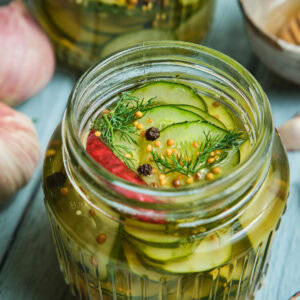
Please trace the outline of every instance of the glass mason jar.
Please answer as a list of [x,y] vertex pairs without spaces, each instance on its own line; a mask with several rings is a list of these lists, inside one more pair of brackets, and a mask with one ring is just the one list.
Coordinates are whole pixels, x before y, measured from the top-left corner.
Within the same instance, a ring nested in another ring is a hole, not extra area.
[[[285,210],[289,186],[289,168],[285,151],[273,125],[268,99],[257,81],[240,65],[228,57],[214,50],[183,42],[147,42],[117,53],[87,71],[77,83],[71,94],[65,115],[50,141],[44,165],[44,180],[45,202],[61,269],[74,294],[81,299],[229,299],[248,299],[252,297],[264,273],[272,238],[280,223],[280,219]],[[251,145],[248,152],[241,157],[241,163],[225,176],[201,186],[188,186],[177,189],[155,189],[130,183],[114,175],[96,163],[87,153],[84,147],[88,133],[90,122],[97,117],[101,108],[108,105],[117,94],[155,80],[165,80],[184,83],[224,103],[241,119],[250,136]],[[164,271],[164,264],[141,253],[147,253],[147,249],[162,256],[171,251],[188,251],[192,261],[180,268],[180,259],[175,260],[175,268],[171,271]],[[153,203],[143,202],[136,199],[150,196],[160,200]],[[200,244],[205,245],[200,252],[194,246]]]
[[212,18],[215,0],[63,0],[25,0],[35,17],[50,37],[54,44],[58,58],[63,64],[83,71],[93,63],[114,52],[141,42],[156,40],[179,40],[193,42],[200,42],[208,31]]

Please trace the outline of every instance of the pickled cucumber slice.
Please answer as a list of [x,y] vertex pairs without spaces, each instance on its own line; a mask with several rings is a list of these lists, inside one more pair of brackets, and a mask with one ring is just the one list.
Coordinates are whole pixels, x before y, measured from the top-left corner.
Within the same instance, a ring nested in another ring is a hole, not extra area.
[[146,264],[155,268],[163,270],[169,273],[178,274],[192,273],[199,272],[203,272],[208,271],[221,266],[230,260],[232,255],[232,246],[228,242],[230,238],[230,231],[228,230],[215,236],[214,234],[214,238],[208,236],[201,241],[193,253],[187,257],[164,263],[158,263],[143,256],[142,259]]
[[[153,227],[155,226],[155,230],[154,227],[153,230],[149,230],[149,228],[141,228],[139,224],[135,224],[138,226],[131,226],[130,222],[127,219],[125,227],[124,228],[125,230],[129,235],[137,240],[147,242],[150,244],[155,244],[159,245],[163,244],[168,245],[172,245],[177,246],[180,241],[180,237],[171,234],[165,233],[166,229],[165,226],[157,224],[152,226]],[[149,225],[150,227],[152,225],[150,223]],[[157,228],[158,225],[161,228]]]
[[159,282],[163,276],[166,279],[172,279],[176,278],[171,275],[165,275],[145,267],[141,262],[138,257],[135,250],[134,250],[132,246],[125,242],[123,242],[123,248],[125,257],[132,272],[142,277],[146,277],[151,280],[157,282]]
[[132,46],[141,42],[143,42],[155,40],[172,40],[174,37],[172,33],[168,31],[163,31],[152,29],[146,29],[137,32],[133,32],[121,35],[115,38],[110,42],[106,44],[101,53],[101,57],[105,57],[113,53],[126,48]]
[[169,261],[188,256],[188,255],[192,254],[198,244],[198,242],[191,243],[187,243],[179,244],[178,247],[174,248],[157,247],[151,246],[145,243],[140,242],[136,240],[132,240],[132,244],[137,248],[140,253],[151,259],[156,261],[165,262]]
[[[179,151],[182,149],[193,155],[200,149],[193,147],[193,142],[196,141],[201,145],[201,143],[205,143],[206,139],[206,134],[209,134],[211,138],[223,137],[228,133],[224,129],[220,128],[209,123],[205,121],[196,121],[192,122],[185,122],[172,125],[168,127],[161,131],[160,141],[162,145],[164,145],[160,151],[162,150],[162,154],[164,154],[166,150],[167,146],[167,140],[172,139],[175,141],[177,150]],[[228,156],[222,161],[218,164],[227,168],[231,168],[235,166],[239,163],[240,159],[239,151],[237,149],[233,149],[228,152]]]
[[207,112],[197,107],[189,105],[184,104],[178,105],[175,106],[192,112],[200,116],[206,121],[223,129],[226,129],[226,127],[221,121],[207,113]]
[[[188,121],[200,121],[204,120],[202,117],[192,112],[170,105],[163,105],[159,106],[156,106],[144,112],[144,116],[138,120],[138,123],[142,124],[146,130],[149,127],[155,127],[161,130],[166,127],[172,124],[177,123]],[[149,123],[148,119],[151,119],[151,123]]]
[[132,92],[132,95],[137,97],[141,99],[145,99],[146,101],[152,98],[155,98],[155,102],[162,104],[177,104],[175,105],[184,104],[188,104],[199,108],[206,111],[207,110],[206,105],[203,99],[190,87],[186,85],[180,83],[176,83],[164,81],[158,81],[144,86],[137,89]]
[[[218,119],[224,124],[228,131],[229,130],[233,130],[237,127],[236,126],[234,119],[231,113],[228,108],[224,106],[224,104],[217,102],[213,99],[206,96],[202,96],[202,97],[206,104],[207,105],[208,113],[212,116]],[[215,104],[218,103],[217,105]]]

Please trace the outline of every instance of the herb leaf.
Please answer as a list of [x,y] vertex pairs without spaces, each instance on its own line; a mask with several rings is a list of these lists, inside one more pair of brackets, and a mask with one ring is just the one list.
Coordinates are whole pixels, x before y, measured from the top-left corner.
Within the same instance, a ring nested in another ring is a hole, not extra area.
[[136,145],[137,143],[135,138],[138,134],[137,133],[136,128],[132,123],[137,119],[136,112],[140,111],[142,112],[154,106],[153,99],[149,99],[148,101],[141,100],[137,97],[133,96],[128,92],[124,92],[117,103],[109,112],[105,113],[102,117],[98,118],[93,122],[91,126],[91,130],[100,131],[101,133],[101,138],[112,150],[119,158],[123,160],[126,165],[132,169],[134,168],[133,159],[125,156],[126,153],[132,154],[131,149],[124,145],[115,144],[114,139],[116,133],[120,133],[120,139]]
[[[166,174],[176,172],[187,176],[195,174],[210,164],[206,163],[210,153],[217,150],[222,150],[234,148],[238,148],[245,140],[244,133],[242,132],[238,132],[230,131],[224,136],[219,136],[212,138],[209,133],[205,133],[205,142],[200,145],[198,150],[199,154],[194,156],[195,157],[190,157],[187,152],[183,153],[175,154],[174,153],[168,157],[161,156],[157,152],[153,151],[151,152],[152,158],[155,163],[157,167],[162,173]],[[223,160],[227,157],[228,153],[224,151],[219,158],[218,161],[219,162]]]

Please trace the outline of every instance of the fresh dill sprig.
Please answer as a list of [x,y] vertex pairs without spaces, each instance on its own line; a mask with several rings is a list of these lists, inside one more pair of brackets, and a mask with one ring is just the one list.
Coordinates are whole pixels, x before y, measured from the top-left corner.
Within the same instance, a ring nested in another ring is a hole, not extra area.
[[133,96],[128,92],[123,92],[118,102],[112,109],[95,120],[94,121],[91,126],[91,130],[100,131],[101,133],[101,138],[111,149],[119,158],[123,160],[126,165],[131,168],[134,168],[133,159],[125,156],[128,153],[132,155],[131,149],[124,145],[120,145],[115,143],[114,138],[117,132],[120,134],[120,139],[136,145],[137,143],[135,138],[138,134],[135,127],[133,123],[137,118],[136,114],[139,110],[142,112],[154,106],[153,99],[149,99],[148,101],[141,100],[137,97]]
[[[158,169],[164,174],[175,172],[188,176],[198,173],[201,169],[205,168],[209,165],[207,161],[211,152],[218,150],[222,150],[234,148],[238,148],[245,140],[244,133],[231,131],[224,136],[219,136],[212,138],[209,133],[205,133],[205,142],[200,145],[198,151],[200,155],[189,156],[187,151],[181,153],[175,154],[173,153],[171,156],[167,157],[159,155],[157,152],[153,151],[151,152],[152,158]],[[228,153],[224,151],[220,156],[217,162],[221,162],[223,160],[227,157]]]

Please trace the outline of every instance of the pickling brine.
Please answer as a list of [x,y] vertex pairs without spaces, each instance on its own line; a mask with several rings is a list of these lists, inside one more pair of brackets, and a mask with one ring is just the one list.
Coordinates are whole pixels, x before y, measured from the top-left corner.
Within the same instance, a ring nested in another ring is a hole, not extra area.
[[[143,54],[138,46],[130,50],[135,55],[146,55],[148,50],[153,56],[142,67],[132,60],[136,72],[129,73],[130,66],[124,67],[123,82],[117,80],[120,74],[103,75],[110,65],[100,64],[89,71],[79,82],[71,96],[64,121],[56,130],[49,144],[44,165],[44,185],[46,206],[61,268],[73,293],[81,299],[248,299],[253,296],[264,274],[271,241],[285,209],[289,183],[287,158],[279,137],[274,131],[267,99],[256,81],[240,66],[228,58],[208,49],[190,44],[166,43],[150,43],[143,46]],[[111,58],[113,65],[128,61],[128,51]],[[225,60],[231,62],[231,67],[221,80],[217,73],[226,65]],[[246,91],[255,85],[262,103],[254,103],[257,99]],[[181,51],[185,53],[183,70],[181,63],[170,60],[175,56],[179,59]],[[195,74],[195,63],[209,70]],[[247,101],[234,89],[233,85],[245,94]],[[166,50],[158,54],[155,47]],[[224,78],[230,78],[232,85],[228,84]],[[247,75],[240,79],[241,70]],[[143,70],[143,76],[139,76],[140,66]],[[214,80],[207,74],[215,74]]]

